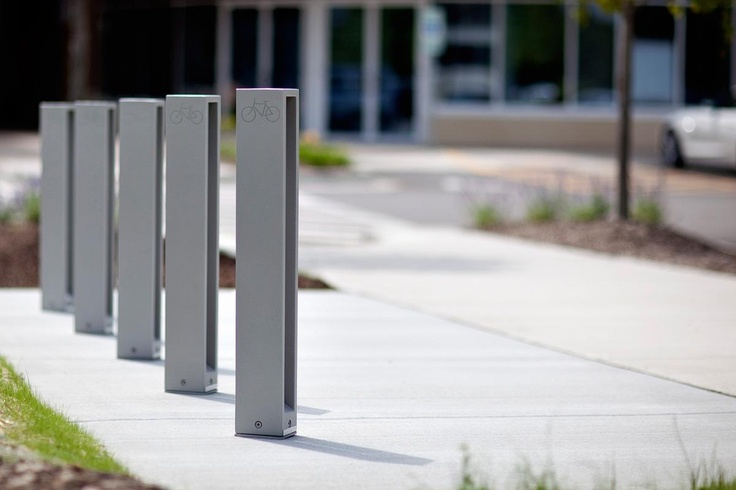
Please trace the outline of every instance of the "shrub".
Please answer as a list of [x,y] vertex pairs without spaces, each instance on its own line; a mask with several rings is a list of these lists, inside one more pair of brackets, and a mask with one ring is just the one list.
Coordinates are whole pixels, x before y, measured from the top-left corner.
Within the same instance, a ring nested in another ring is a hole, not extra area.
[[477,204],[472,208],[473,218],[473,223],[476,228],[487,229],[495,227],[501,224],[503,220],[501,213],[496,207],[490,204]]
[[25,221],[38,224],[40,222],[41,214],[41,201],[40,194],[36,192],[31,192],[26,195],[23,205],[23,214]]
[[610,208],[609,202],[601,195],[597,194],[588,203],[573,207],[569,210],[569,216],[571,220],[581,222],[590,222],[605,219],[608,215]]
[[632,219],[636,221],[650,225],[658,225],[662,223],[663,219],[663,214],[662,209],[658,202],[650,199],[640,199],[634,206],[632,214]]
[[14,212],[13,208],[4,204],[0,202],[0,224],[4,224],[8,223],[12,221],[14,217]]
[[560,200],[547,197],[543,197],[531,203],[527,210],[526,216],[528,221],[535,223],[541,223],[553,221],[558,217],[561,206]]
[[[299,156],[301,164],[310,165],[317,167],[343,167],[351,164],[347,155],[341,148],[321,143],[318,138],[307,132],[299,144]],[[235,141],[227,140],[221,141],[221,158],[223,161],[236,162],[237,154]]]
[[350,161],[346,153],[341,149],[330,145],[326,145],[318,142],[315,143],[306,141],[301,141],[299,149],[300,164],[311,165],[317,167],[342,167],[350,165]]

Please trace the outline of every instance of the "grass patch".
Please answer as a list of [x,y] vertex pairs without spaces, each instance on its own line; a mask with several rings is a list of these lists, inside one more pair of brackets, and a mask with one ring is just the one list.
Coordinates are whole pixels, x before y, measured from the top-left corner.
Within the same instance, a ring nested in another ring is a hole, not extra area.
[[127,474],[127,470],[115,460],[91,434],[73,422],[66,416],[48,406],[36,397],[26,380],[18,374],[4,357],[0,356],[0,411],[3,421],[3,429],[7,440],[12,443],[29,449],[44,459],[57,464],[66,463],[101,472]]

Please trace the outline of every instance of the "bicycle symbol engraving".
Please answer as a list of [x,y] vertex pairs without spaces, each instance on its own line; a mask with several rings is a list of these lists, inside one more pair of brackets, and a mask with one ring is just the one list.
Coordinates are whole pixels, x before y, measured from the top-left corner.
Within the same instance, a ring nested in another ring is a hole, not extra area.
[[241,114],[242,119],[246,122],[253,122],[258,116],[265,117],[270,122],[275,122],[279,120],[280,116],[280,111],[277,107],[268,105],[268,101],[259,102],[254,98],[253,104],[242,109]]
[[186,120],[190,121],[196,125],[200,124],[203,120],[203,114],[199,111],[193,110],[192,106],[185,106],[181,105],[179,110],[173,111],[170,115],[170,119],[173,124],[177,125]]

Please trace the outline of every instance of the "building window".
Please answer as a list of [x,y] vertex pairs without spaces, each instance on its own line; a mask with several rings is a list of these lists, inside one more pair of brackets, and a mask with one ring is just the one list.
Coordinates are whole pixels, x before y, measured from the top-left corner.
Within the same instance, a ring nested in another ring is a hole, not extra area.
[[674,61],[674,19],[666,7],[640,7],[636,10],[634,25],[634,42],[632,56],[633,81],[632,90],[634,101],[639,104],[668,104],[673,101]]
[[232,80],[239,87],[243,87],[247,88],[256,86],[257,48],[258,24],[258,11],[255,9],[237,9],[232,12]]
[[385,132],[410,132],[412,128],[414,97],[413,85],[414,81],[414,10],[409,8],[386,8],[381,10],[381,46],[380,93],[380,131]]
[[707,14],[695,13],[688,11],[686,21],[687,30],[686,37],[685,90],[685,103],[690,104],[698,104],[707,103],[722,106],[731,104],[731,95],[729,89],[729,82],[731,69],[730,44],[729,34],[724,28],[724,11],[720,9]]
[[299,88],[300,33],[300,11],[296,8],[276,8],[273,12],[273,63],[272,86],[279,88]]
[[363,10],[359,8],[333,7],[331,11],[330,80],[329,127],[330,131],[347,132],[361,131],[362,115],[363,75],[362,65],[363,55]]
[[506,57],[507,61],[506,90],[507,101],[516,103],[539,104],[548,104],[561,102],[563,94],[564,52],[564,8],[559,5],[508,5],[507,12]]
[[436,83],[437,99],[445,101],[477,101],[484,102],[490,100],[492,86],[491,69],[491,47],[492,37],[490,4],[439,4],[445,10],[447,31],[446,50],[437,60]]
[[578,103],[586,105],[609,105],[613,103],[614,31],[614,17],[603,12],[598,8],[591,6],[588,11],[586,18],[581,19],[579,30],[578,75]]

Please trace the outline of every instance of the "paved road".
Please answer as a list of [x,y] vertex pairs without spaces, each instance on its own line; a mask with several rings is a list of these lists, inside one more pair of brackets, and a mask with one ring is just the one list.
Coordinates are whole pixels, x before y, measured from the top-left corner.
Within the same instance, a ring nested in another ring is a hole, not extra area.
[[[416,146],[375,146],[349,145],[348,150],[355,162],[353,169],[345,173],[304,172],[301,183],[304,190],[339,202],[421,223],[466,226],[471,224],[471,204],[488,201],[499,207],[512,219],[522,219],[528,202],[540,196],[561,192],[574,200],[598,191],[614,196],[616,168],[614,160],[607,156],[556,151],[427,148]],[[703,239],[725,250],[736,251],[736,172],[702,168],[681,170],[663,169],[652,158],[638,158],[633,161],[632,193],[635,199],[641,196],[657,199],[663,203],[667,222],[684,233]]]

